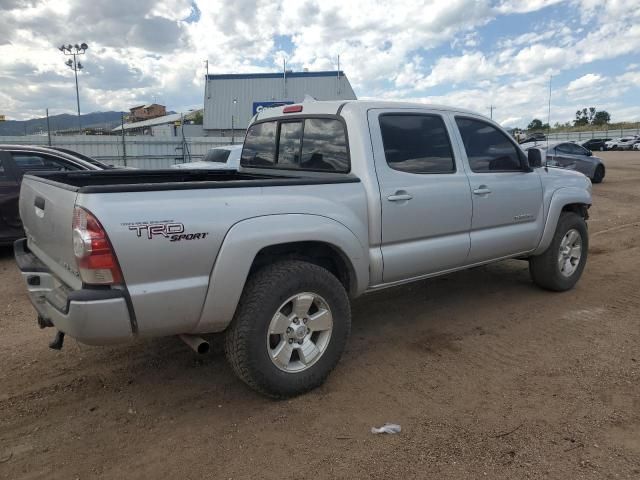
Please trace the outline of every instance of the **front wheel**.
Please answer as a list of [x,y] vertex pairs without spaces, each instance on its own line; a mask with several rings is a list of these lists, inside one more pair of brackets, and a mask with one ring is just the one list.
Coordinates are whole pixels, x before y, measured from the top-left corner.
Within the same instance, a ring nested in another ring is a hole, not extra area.
[[598,165],[595,171],[592,179],[592,183],[597,184],[601,183],[603,180],[605,175],[605,171],[603,166],[602,165]]
[[304,393],[322,384],[340,359],[349,335],[351,322],[349,298],[343,286],[336,277],[327,270],[317,265],[301,261],[282,261],[262,268],[250,277],[244,290],[234,318],[226,334],[225,347],[226,355],[237,376],[256,391],[274,398],[286,398]]
[[605,149],[604,146],[600,146],[599,150],[602,151],[606,150]]
[[530,274],[535,284],[543,288],[554,291],[565,291],[573,288],[581,276],[587,260],[588,246],[588,235],[586,223],[583,217],[573,212],[562,212],[560,216],[552,242],[545,252],[538,256],[531,257],[529,261]]

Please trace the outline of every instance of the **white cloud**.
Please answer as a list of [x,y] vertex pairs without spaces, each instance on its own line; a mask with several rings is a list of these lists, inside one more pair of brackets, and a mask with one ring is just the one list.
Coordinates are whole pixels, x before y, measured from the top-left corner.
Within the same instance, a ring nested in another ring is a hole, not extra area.
[[[533,116],[545,117],[549,74],[556,75],[599,60],[628,59],[640,52],[640,10],[636,0],[572,0],[561,5],[556,0],[422,0],[408,3],[398,0],[233,0],[194,0],[163,0],[93,0],[90,8],[79,0],[0,0],[0,113],[21,118],[40,116],[47,106],[54,113],[73,110],[75,103],[73,76],[56,47],[63,42],[87,41],[91,46],[82,62],[87,66],[80,75],[82,110],[121,109],[158,98],[175,111],[200,105],[203,97],[204,59],[209,59],[210,73],[232,73],[280,70],[283,55],[291,68],[335,69],[337,56],[359,96],[438,101],[486,112],[490,104],[498,106],[494,116],[504,122],[527,122]],[[638,69],[629,60],[626,74],[616,76],[593,66],[590,74],[554,87],[552,120],[566,121],[583,102],[601,99],[624,113],[628,111],[619,98],[638,87]],[[566,9],[566,16],[531,20],[527,13],[553,6]],[[502,15],[521,26],[519,33],[506,35],[491,28]]]
[[561,2],[564,0],[503,0],[496,8],[497,11],[503,14],[522,13],[530,12],[542,9]]
[[570,92],[581,90],[588,88],[592,88],[602,83],[604,79],[601,75],[589,73],[577,79],[572,81],[568,84],[567,89]]

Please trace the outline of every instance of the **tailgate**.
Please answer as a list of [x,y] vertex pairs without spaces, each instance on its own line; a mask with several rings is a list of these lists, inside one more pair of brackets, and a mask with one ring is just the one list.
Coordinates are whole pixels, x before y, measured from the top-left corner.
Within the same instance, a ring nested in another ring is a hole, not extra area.
[[43,181],[36,177],[26,175],[23,179],[21,188],[19,204],[20,214],[27,237],[29,249],[61,280],[74,289],[81,288],[82,283],[79,277],[76,261],[73,253],[72,232],[73,213],[77,192],[73,189],[67,189],[58,185]]

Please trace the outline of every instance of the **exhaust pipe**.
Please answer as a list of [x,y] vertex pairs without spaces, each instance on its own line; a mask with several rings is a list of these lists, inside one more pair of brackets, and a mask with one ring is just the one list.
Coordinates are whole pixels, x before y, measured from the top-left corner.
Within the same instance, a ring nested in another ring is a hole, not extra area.
[[198,336],[186,334],[179,335],[180,339],[194,351],[199,354],[205,354],[209,352],[210,346],[209,342]]

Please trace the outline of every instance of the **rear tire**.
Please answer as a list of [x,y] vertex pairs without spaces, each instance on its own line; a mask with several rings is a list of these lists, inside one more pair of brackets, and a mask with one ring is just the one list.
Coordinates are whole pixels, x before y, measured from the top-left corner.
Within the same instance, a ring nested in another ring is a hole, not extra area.
[[[339,361],[350,333],[351,319],[349,298],[344,287],[337,278],[327,270],[317,265],[301,261],[282,261],[265,267],[251,275],[245,287],[234,318],[226,333],[225,350],[227,358],[237,376],[254,390],[274,398],[284,398],[299,395],[320,386]],[[322,328],[316,323],[322,313]],[[328,317],[323,315],[328,310]]]
[[[538,256],[531,257],[529,261],[530,274],[534,283],[545,289],[555,291],[565,291],[573,288],[581,276],[587,261],[588,247],[588,233],[586,223],[583,217],[573,212],[562,212],[560,217],[551,243],[545,252]],[[579,246],[579,252],[575,247]]]
[[597,184],[598,184],[602,182],[605,176],[605,170],[603,166],[602,165],[598,165],[595,171],[592,179],[592,183]]

